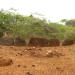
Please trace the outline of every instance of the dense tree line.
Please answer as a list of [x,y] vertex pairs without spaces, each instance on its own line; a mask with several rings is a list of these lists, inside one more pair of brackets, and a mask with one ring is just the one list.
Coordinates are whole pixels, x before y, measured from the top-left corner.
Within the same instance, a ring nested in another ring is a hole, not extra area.
[[[75,29],[74,24],[75,26],[75,21],[69,20],[71,21],[68,21],[64,20],[66,19],[62,20],[62,22],[66,22],[66,25],[58,24],[59,23],[46,22],[46,20],[42,20],[38,18],[35,18],[35,17],[31,15],[29,16],[24,16],[19,14],[11,13],[13,12],[0,11],[0,37],[3,37],[4,35],[4,33],[9,33],[13,38],[18,37],[25,39],[27,39],[33,37],[38,37],[50,39],[56,38],[60,40],[67,39],[75,39]],[[71,27],[70,24],[73,24]]]

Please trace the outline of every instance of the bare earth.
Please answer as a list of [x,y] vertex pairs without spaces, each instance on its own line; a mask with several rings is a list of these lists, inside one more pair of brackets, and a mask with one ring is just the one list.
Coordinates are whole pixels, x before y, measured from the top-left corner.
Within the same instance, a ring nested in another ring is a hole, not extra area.
[[[75,54],[75,45],[71,45],[73,46],[68,46],[64,47],[60,46],[61,47],[35,47],[37,48],[33,47],[23,47],[25,46],[21,47],[23,46],[20,47],[16,46],[18,47],[14,46],[0,46],[0,57],[8,58],[12,59],[13,63],[13,64],[6,66],[0,66],[0,75],[75,75],[75,59],[74,54],[75,56],[74,52]],[[53,54],[49,54],[48,52],[54,53],[53,52],[55,53]]]

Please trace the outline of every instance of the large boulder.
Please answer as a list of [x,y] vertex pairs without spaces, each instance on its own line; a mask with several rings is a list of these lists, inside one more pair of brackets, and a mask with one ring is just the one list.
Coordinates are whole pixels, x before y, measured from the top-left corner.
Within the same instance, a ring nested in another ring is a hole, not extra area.
[[32,46],[49,46],[49,40],[42,38],[31,38],[29,44],[27,45]]
[[62,46],[65,46],[74,44],[74,40],[69,39],[65,39],[62,43]]
[[49,46],[60,46],[60,41],[57,39],[50,39],[49,42]]

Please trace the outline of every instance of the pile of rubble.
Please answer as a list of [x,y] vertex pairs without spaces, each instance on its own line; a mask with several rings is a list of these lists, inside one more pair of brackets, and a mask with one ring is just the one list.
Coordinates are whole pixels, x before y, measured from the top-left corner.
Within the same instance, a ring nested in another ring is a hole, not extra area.
[[46,57],[56,57],[65,56],[63,54],[58,52],[59,51],[54,51],[50,50],[46,53]]

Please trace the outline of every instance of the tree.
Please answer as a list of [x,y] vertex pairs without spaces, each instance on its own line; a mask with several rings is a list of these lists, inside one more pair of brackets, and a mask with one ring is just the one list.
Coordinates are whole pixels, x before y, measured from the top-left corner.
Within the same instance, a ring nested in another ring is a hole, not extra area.
[[75,20],[73,18],[72,20],[68,20],[66,23],[67,26],[75,26]]

